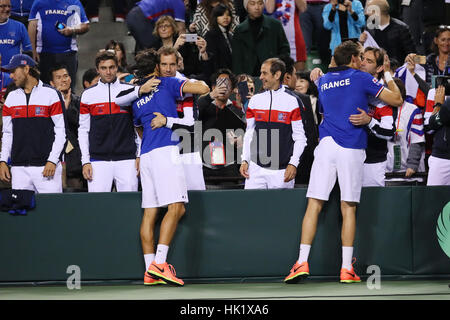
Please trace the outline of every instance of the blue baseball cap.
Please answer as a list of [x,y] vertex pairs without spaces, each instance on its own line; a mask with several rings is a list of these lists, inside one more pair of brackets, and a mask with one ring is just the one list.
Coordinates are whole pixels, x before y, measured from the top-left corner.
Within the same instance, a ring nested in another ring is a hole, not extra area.
[[30,67],[34,67],[38,64],[29,56],[24,54],[17,54],[12,57],[10,61],[7,65],[1,67],[2,71],[11,71],[17,68],[18,67],[29,65]]

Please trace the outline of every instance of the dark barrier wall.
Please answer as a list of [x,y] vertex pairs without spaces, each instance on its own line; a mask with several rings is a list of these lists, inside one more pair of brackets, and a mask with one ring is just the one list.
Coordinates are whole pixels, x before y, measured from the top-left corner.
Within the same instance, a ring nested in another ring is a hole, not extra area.
[[[56,195],[37,195],[37,208],[26,216],[14,216],[0,212],[0,282],[37,281],[65,281],[69,276],[66,269],[73,264],[81,268],[81,280],[142,280],[144,271],[139,235],[141,215],[140,193],[77,193]],[[168,261],[176,267],[177,275],[186,280],[261,278],[284,278],[298,256],[301,224],[306,206],[306,188],[287,190],[231,190],[190,192],[186,215],[181,222],[169,252]],[[356,270],[362,276],[367,276],[367,266],[379,265],[382,275],[402,276],[450,275],[450,260],[439,247],[436,235],[437,218],[443,207],[450,199],[450,187],[407,187],[364,188],[357,216],[357,232],[355,242]],[[320,217],[316,237],[311,251],[309,263],[312,276],[338,278],[341,264],[340,215],[339,191],[334,190]]]

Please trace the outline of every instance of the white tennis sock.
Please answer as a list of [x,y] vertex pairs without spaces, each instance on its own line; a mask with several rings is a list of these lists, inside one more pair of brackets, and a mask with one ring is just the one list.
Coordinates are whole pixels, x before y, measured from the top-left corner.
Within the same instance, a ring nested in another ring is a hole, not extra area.
[[145,270],[148,270],[150,266],[150,265],[153,261],[155,258],[155,254],[153,253],[151,254],[144,254],[145,268]]
[[308,260],[310,250],[311,246],[311,245],[304,244],[300,244],[300,248],[298,262],[300,264]]
[[161,244],[159,244],[158,243],[157,248],[155,259],[156,264],[161,264],[166,262],[169,246]]
[[345,269],[351,270],[352,266],[353,251],[353,247],[347,247],[343,246],[342,249],[342,268],[347,268]]

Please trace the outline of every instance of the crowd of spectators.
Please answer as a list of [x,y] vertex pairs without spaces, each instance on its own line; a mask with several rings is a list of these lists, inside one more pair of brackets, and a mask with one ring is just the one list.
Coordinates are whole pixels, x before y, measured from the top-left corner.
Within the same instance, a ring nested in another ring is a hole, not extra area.
[[[196,124],[201,125],[195,139],[203,161],[203,174],[207,185],[233,183],[241,187],[245,178],[239,173],[248,105],[253,96],[267,89],[260,77],[261,67],[268,58],[281,58],[286,68],[279,81],[280,85],[295,93],[308,115],[302,115],[304,129],[313,127],[316,131],[314,140],[306,131],[307,145],[298,166],[296,184],[308,184],[307,163],[312,163],[314,149],[317,144],[317,132],[322,119],[321,106],[315,80],[333,64],[333,52],[338,45],[347,40],[358,42],[365,48],[380,49],[382,60],[377,62],[378,52],[364,57],[366,64],[373,62],[376,70],[372,75],[382,81],[383,70],[395,76],[404,100],[403,107],[392,106],[392,120],[395,134],[388,139],[382,174],[405,181],[415,178],[426,184],[430,157],[440,168],[433,171],[433,184],[450,184],[450,145],[446,144],[447,131],[450,121],[446,116],[450,86],[446,76],[450,76],[450,4],[445,0],[412,0],[408,1],[380,0],[144,0],[140,1],[112,1],[114,21],[125,24],[136,43],[135,48],[125,48],[123,43],[115,39],[98,39],[98,50],[113,53],[117,60],[117,80],[132,85],[138,80],[134,57],[127,56],[127,49],[136,55],[143,50],[171,47],[177,50],[177,73],[191,79],[203,80],[210,88],[211,93],[193,98],[193,116]],[[38,83],[54,87],[58,92],[65,121],[66,143],[61,153],[63,188],[84,190],[88,187],[83,171],[78,133],[81,106],[83,111],[83,93],[74,93],[78,69],[77,42],[83,41],[83,34],[88,33],[90,24],[99,22],[98,7],[100,1],[66,0],[57,1],[45,0],[24,1],[0,0],[0,49],[2,70],[0,76],[2,106],[10,93],[19,87],[16,72],[2,66],[11,66],[12,57],[23,53],[34,59]],[[106,79],[97,66],[83,73],[82,82],[84,90]],[[219,139],[223,144],[223,162],[214,163],[211,149]],[[321,59],[322,72],[307,69],[312,55]],[[10,186],[10,179],[2,171],[3,188]],[[13,112],[3,107],[3,120]],[[2,154],[1,160],[11,166],[11,161]],[[114,103],[114,96],[110,96],[109,104]],[[213,128],[218,135],[209,135]],[[437,174],[448,178],[437,179]],[[377,113],[368,114],[376,119]]]

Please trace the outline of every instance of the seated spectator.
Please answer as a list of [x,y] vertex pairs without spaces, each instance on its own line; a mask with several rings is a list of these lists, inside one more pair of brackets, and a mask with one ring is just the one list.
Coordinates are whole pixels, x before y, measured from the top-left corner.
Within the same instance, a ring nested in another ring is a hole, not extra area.
[[323,14],[324,28],[331,31],[330,49],[333,54],[336,47],[345,39],[360,38],[361,30],[364,27],[365,23],[364,9],[360,1],[356,0],[345,0],[343,4],[338,4],[338,0],[332,0],[324,7]]
[[188,30],[192,33],[196,33],[200,36],[204,38],[209,30],[210,28],[210,19],[212,11],[217,5],[222,4],[230,8],[232,19],[230,28],[230,32],[233,33],[235,28],[239,23],[239,17],[237,16],[233,2],[230,0],[202,0],[197,6],[196,10],[194,14],[193,21],[189,26]]
[[186,34],[183,33],[178,36],[175,27],[175,20],[169,16],[161,16],[155,24],[154,36],[160,39],[157,43],[154,49],[158,49],[162,46],[174,47],[175,49],[179,51],[183,58],[184,66],[184,75],[189,78],[199,79],[209,83],[208,77],[212,71],[209,65],[210,62],[208,54],[206,50],[207,46],[207,42],[202,37],[198,36],[196,42],[190,42],[186,41]]
[[427,56],[425,68],[426,68],[426,82],[431,84],[432,76],[439,75],[444,75],[446,65],[449,64],[450,50],[450,25],[441,25],[436,31],[432,46],[433,53]]
[[252,77],[246,74],[242,74],[237,77],[237,84],[239,87],[239,83],[244,82],[247,84],[248,92],[248,94],[243,100],[237,87],[234,91],[236,99],[233,104],[239,108],[245,113],[247,109],[248,103],[251,97],[256,93],[255,84],[255,83]]
[[393,115],[396,132],[392,140],[388,141],[388,148],[386,172],[405,172],[405,178],[409,178],[417,172],[425,172],[424,159],[425,140],[424,135],[423,117],[421,110],[415,105],[406,101],[406,91],[404,83],[396,77],[395,81],[402,94],[404,102],[402,106],[398,108],[393,108]]
[[50,71],[50,84],[60,92],[64,102],[63,109],[64,107],[66,135],[67,143],[64,149],[62,167],[63,165],[62,178],[63,188],[71,188],[80,189],[87,186],[82,175],[81,156],[81,152],[78,140],[78,133],[80,106],[80,97],[72,93],[71,88],[71,80],[67,68],[62,65],[55,65]]
[[266,12],[270,14],[274,18],[279,20],[282,24],[290,45],[291,58],[296,62],[295,67],[297,71],[304,70],[307,58],[306,46],[301,27],[300,26],[300,22],[299,15],[307,9],[306,0],[267,0],[265,3]]
[[310,72],[297,72],[296,75],[297,79],[295,89],[296,92],[306,95],[308,95],[311,102],[312,109],[314,117],[315,123],[319,124],[321,120],[321,116],[320,111],[318,107],[318,90],[316,85],[311,81],[310,76]]
[[202,121],[202,131],[203,141],[202,145],[203,165],[203,170],[206,183],[210,177],[235,177],[240,180],[239,166],[238,162],[240,161],[245,125],[244,114],[241,109],[235,107],[229,99],[236,82],[235,77],[229,69],[219,69],[212,77],[212,91],[207,95],[203,96],[198,99],[198,109],[199,113],[198,120]]
[[236,27],[232,42],[232,54],[233,72],[236,74],[244,73],[253,76],[259,76],[262,62],[273,57],[290,56],[290,47],[283,28],[279,21],[269,16],[263,15],[264,5],[264,0],[244,0],[244,6],[248,12],[248,18],[242,23]]
[[207,50],[209,58],[211,61],[212,70],[217,70],[223,68],[232,69],[232,60],[231,51],[232,53],[231,42],[232,36],[230,32],[232,17],[231,9],[223,4],[219,4],[213,9],[211,14],[210,29],[205,35],[205,39],[207,43]]
[[[372,18],[368,18],[366,31],[361,34],[360,39],[362,43],[366,42],[369,34],[373,40],[368,46],[384,48],[390,58],[394,58],[402,64],[408,54],[417,52],[415,45],[408,27],[405,23],[395,18],[391,17],[389,3],[385,0],[369,0],[366,4],[366,13]],[[379,25],[375,25],[376,20],[372,20],[373,11],[369,10],[372,6],[378,6],[380,14],[379,21]]]
[[96,84],[99,80],[100,76],[96,68],[91,68],[87,70],[86,70],[83,75],[82,77],[83,87],[85,89],[90,87]]
[[176,22],[177,28],[175,31],[181,33],[185,31],[185,6],[183,1],[179,0],[141,0],[127,14],[126,21],[129,31],[136,41],[136,53],[141,50],[148,48],[154,48],[157,41],[153,33],[156,21],[160,16],[168,15],[174,18]]

